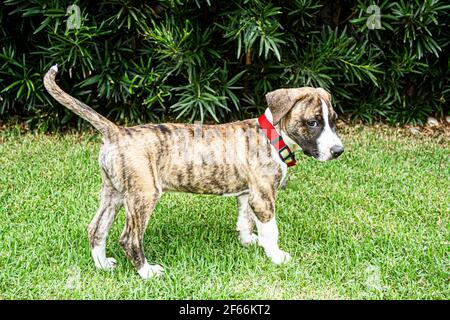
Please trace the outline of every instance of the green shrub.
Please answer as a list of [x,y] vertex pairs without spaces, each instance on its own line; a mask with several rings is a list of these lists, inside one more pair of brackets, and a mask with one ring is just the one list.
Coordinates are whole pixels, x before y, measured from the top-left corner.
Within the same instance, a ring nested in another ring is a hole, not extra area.
[[[333,93],[336,108],[350,118],[371,122],[381,120],[394,124],[410,122],[421,123],[431,114],[441,117],[447,114],[450,95],[449,73],[450,31],[449,5],[442,1],[374,1],[380,10],[380,25],[373,19],[375,11],[364,1],[315,1],[311,0],[275,1],[262,0],[226,1],[177,0],[155,1],[113,0],[105,1],[5,0],[0,6],[0,119],[7,120],[13,117],[43,130],[51,130],[82,123],[78,118],[61,106],[46,93],[42,83],[42,76],[52,64],[58,63],[60,70],[59,81],[64,89],[115,121],[128,124],[179,119],[185,121],[199,120],[216,122],[255,116],[265,108],[264,94],[278,87],[321,86]],[[66,9],[73,3],[80,8],[80,26],[68,28],[68,23],[75,23],[73,11]]]

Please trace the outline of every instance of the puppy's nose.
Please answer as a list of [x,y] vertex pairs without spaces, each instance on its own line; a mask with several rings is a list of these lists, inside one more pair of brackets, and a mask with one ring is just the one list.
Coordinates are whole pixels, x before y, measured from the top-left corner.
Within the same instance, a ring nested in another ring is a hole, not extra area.
[[334,158],[336,158],[340,156],[344,151],[344,147],[340,145],[335,145],[331,147],[330,151]]

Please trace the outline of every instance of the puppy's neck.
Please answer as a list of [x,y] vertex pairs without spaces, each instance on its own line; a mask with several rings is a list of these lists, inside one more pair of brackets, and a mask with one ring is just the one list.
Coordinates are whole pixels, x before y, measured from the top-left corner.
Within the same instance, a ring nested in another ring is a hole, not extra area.
[[275,126],[276,130],[279,132],[287,146],[294,152],[296,151],[300,151],[301,149],[299,145],[289,137],[285,130],[284,119],[281,119],[279,123]]
[[[286,119],[282,118],[277,125],[274,125],[275,128],[291,151],[297,151],[301,150],[300,146],[287,135],[285,128],[285,120]],[[268,107],[265,111],[266,118],[272,123],[273,123],[273,116],[269,108]]]

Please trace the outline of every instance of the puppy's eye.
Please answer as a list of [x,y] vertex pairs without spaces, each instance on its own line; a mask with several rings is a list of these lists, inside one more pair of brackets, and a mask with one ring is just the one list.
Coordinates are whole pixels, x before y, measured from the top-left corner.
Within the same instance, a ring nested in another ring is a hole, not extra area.
[[318,126],[318,122],[315,120],[310,120],[306,122],[308,126],[309,127],[313,128]]

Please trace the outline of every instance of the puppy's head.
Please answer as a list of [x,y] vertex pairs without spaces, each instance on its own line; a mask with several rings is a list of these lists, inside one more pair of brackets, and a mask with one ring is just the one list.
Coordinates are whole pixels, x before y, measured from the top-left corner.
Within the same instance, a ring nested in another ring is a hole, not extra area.
[[303,87],[304,88],[280,89],[268,93],[266,96],[267,103],[273,117],[273,125],[279,124],[282,131],[287,137],[288,142],[295,143],[302,149],[304,153],[321,161],[331,160],[340,156],[344,150],[343,144],[337,134],[335,124],[337,116],[332,107],[330,94],[323,89],[319,88]]

